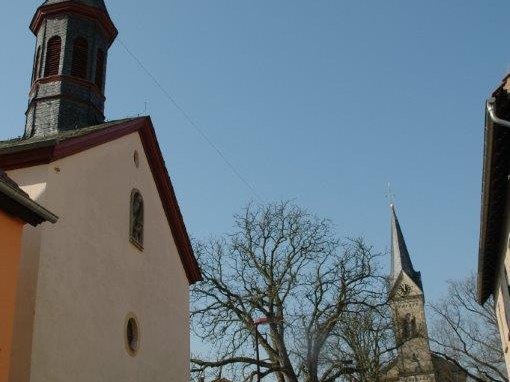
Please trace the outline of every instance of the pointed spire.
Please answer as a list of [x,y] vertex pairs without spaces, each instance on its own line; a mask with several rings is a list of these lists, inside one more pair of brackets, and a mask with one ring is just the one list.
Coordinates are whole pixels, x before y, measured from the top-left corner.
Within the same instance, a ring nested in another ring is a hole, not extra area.
[[392,266],[390,279],[393,286],[402,271],[409,276],[416,284],[422,290],[422,284],[420,272],[415,271],[411,260],[395,210],[395,206],[392,204],[390,205],[391,211],[391,226],[392,248],[391,252],[392,254]]

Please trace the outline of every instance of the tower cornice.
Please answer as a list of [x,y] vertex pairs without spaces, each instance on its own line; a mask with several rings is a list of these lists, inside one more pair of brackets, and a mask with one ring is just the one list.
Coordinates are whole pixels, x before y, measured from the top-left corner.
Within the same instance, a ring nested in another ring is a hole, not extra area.
[[102,28],[106,36],[109,45],[111,45],[117,36],[118,35],[118,31],[107,12],[98,8],[72,2],[65,2],[40,6],[37,10],[30,24],[30,29],[36,36],[45,18],[57,15],[66,14],[73,14],[96,21]]
[[100,114],[104,119],[104,115],[102,110],[96,106],[92,104],[85,102],[79,98],[67,95],[60,94],[44,97],[30,101],[26,114],[26,116],[29,112],[31,107],[38,103],[54,100],[67,100],[72,101],[83,106],[94,109],[96,113]]
[[95,84],[90,81],[66,75],[55,75],[37,79],[33,84],[29,92],[29,96],[33,96],[36,92],[38,88],[41,84],[45,84],[55,82],[68,82],[73,83],[86,89],[91,91],[100,99],[104,102],[106,98],[99,88]]

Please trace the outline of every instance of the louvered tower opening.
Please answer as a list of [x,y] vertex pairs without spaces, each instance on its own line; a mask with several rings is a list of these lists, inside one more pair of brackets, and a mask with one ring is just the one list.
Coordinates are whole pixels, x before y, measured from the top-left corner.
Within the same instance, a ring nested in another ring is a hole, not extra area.
[[71,75],[75,77],[86,79],[87,75],[88,51],[88,44],[86,40],[82,37],[78,37],[74,42],[73,49]]
[[103,50],[100,49],[97,51],[96,62],[95,83],[100,90],[102,90],[103,86],[104,71],[105,61],[105,56]]
[[41,48],[40,45],[37,49],[36,57],[33,69],[32,80],[32,82],[36,81],[39,77],[40,58],[41,54]]
[[46,57],[45,72],[44,77],[51,76],[59,74],[60,59],[61,51],[61,38],[58,36],[54,36],[48,41]]

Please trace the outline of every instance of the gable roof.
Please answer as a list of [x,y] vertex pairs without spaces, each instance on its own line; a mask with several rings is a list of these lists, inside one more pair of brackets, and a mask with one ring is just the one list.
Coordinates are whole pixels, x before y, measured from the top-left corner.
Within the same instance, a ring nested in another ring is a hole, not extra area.
[[34,201],[2,170],[0,170],[0,209],[13,216],[17,217],[27,223],[36,226],[46,221],[53,223],[57,222],[57,217]]
[[396,213],[394,205],[391,205],[391,241],[392,245],[391,248],[392,262],[391,275],[390,277],[393,287],[402,272],[406,274],[410,277],[420,290],[423,290],[423,287],[420,272],[415,271],[408,251],[400,225]]
[[172,234],[178,250],[179,255],[187,276],[189,283],[192,284],[202,279],[198,263],[194,255],[190,241],[177,200],[156,136],[150,117],[139,117],[109,122],[100,125],[57,133],[53,135],[26,139],[16,139],[0,142],[0,166],[6,170],[10,170],[51,163],[55,161],[111,141],[135,132],[139,134]]

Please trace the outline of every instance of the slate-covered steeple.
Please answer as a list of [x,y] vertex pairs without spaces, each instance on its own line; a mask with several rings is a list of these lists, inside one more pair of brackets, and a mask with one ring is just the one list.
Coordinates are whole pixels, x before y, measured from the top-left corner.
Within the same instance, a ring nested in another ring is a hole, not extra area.
[[391,250],[392,258],[392,266],[390,279],[391,281],[392,288],[400,275],[403,272],[412,279],[422,291],[422,284],[420,272],[415,271],[408,251],[400,225],[396,213],[394,204],[390,205],[391,211],[391,239],[392,246]]
[[31,30],[37,38],[34,60],[31,89],[29,95],[26,124],[24,137],[42,136],[102,123],[105,119],[104,115],[106,67],[108,50],[118,33],[109,15],[103,0],[46,0],[37,10],[30,25]]

